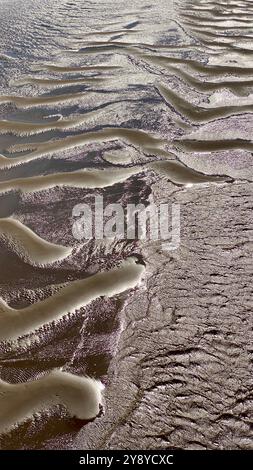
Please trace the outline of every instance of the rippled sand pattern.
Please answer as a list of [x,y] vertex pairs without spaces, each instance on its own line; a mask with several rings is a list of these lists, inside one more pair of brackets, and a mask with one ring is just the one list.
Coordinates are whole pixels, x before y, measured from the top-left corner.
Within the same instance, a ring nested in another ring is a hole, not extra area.
[[[99,414],[102,403],[102,384],[89,376],[101,379],[106,385],[109,364],[117,349],[117,343],[123,327],[121,316],[124,306],[145,284],[146,272],[140,242],[119,240],[77,241],[72,237],[73,205],[92,200],[95,195],[102,195],[107,203],[141,202],[148,206],[154,181],[170,181],[174,189],[191,186],[232,184],[236,175],[230,173],[225,163],[231,152],[240,152],[246,159],[253,151],[252,135],[241,121],[237,127],[234,119],[252,122],[253,104],[253,79],[252,42],[253,3],[246,0],[236,1],[188,0],[124,1],[8,0],[0,4],[1,45],[0,50],[0,198],[3,214],[0,220],[0,260],[3,270],[8,266],[8,282],[0,284],[0,379],[0,430],[3,448],[62,448],[68,444],[82,425]],[[208,165],[218,153],[219,171]],[[33,425],[36,415],[40,425],[36,431]]]
[[30,306],[23,309],[15,310],[9,307],[2,301],[0,305],[0,319],[1,327],[0,340],[12,340],[25,335],[45,324],[51,321],[56,320],[86,305],[94,299],[103,295],[111,296],[137,285],[140,280],[143,269],[143,265],[137,265],[135,261],[131,259],[124,262],[123,266],[105,273],[98,273],[87,279],[75,281],[60,289],[60,291],[43,301]]
[[[0,237],[6,241],[16,252],[31,263],[37,264],[46,264],[55,262],[70,255],[72,250],[69,248],[49,243],[38,236],[31,230],[18,221],[12,218],[0,218]],[[12,187],[7,189],[12,190]]]
[[67,407],[71,415],[83,420],[88,420],[99,414],[99,406],[102,402],[102,393],[103,388],[102,383],[88,378],[79,378],[66,372],[54,371],[53,372],[35,381],[22,384],[13,385],[0,380],[1,423],[0,428],[1,432],[6,431],[30,418],[35,414],[55,405],[61,404]]

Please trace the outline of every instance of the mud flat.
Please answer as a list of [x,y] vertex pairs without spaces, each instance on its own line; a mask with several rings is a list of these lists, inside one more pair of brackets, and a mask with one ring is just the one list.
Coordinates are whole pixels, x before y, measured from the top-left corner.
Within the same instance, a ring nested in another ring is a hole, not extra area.
[[[145,2],[97,1],[87,4],[81,0],[65,1],[15,0],[0,5],[1,44],[0,49],[0,246],[0,441],[2,449],[251,449],[253,444],[251,420],[252,358],[251,296],[252,260],[252,124],[253,94],[252,26],[253,7],[248,0],[222,2],[195,0]],[[153,204],[180,207],[180,237],[172,250],[169,241],[121,237],[103,238],[103,223],[99,228],[100,238],[74,237],[75,206],[85,204],[95,209],[96,196],[115,208],[141,204],[143,212]]]
[[164,449],[168,447],[190,449],[252,449],[252,439],[248,415],[251,405],[248,396],[251,385],[250,363],[252,359],[250,344],[251,304],[250,281],[252,273],[252,243],[249,238],[252,233],[252,218],[249,200],[252,196],[252,183],[235,183],[233,187],[191,188],[175,192],[172,185],[163,183],[152,188],[159,201],[165,202],[169,196],[182,207],[183,221],[181,228],[181,245],[179,249],[171,252],[162,252],[160,246],[143,246],[143,253],[147,263],[147,286],[123,311],[124,322],[127,326],[121,336],[116,356],[112,360],[109,371],[109,385],[104,393],[107,406],[106,415],[82,429],[74,442],[74,449]]

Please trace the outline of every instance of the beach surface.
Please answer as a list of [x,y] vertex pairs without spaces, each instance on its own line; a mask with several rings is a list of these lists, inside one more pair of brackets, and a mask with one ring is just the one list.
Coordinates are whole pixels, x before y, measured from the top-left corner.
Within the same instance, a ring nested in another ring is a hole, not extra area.
[[[253,3],[248,0],[183,0],[131,1],[2,0],[0,6],[0,300],[0,442],[3,449],[252,449],[252,259],[253,233],[252,199],[253,51],[252,42]],[[75,226],[80,205],[96,210],[96,201],[102,201],[105,207],[111,204],[123,207],[142,204],[143,208],[168,206],[170,215],[177,209],[177,239],[174,247],[169,240],[136,237],[76,236]]]

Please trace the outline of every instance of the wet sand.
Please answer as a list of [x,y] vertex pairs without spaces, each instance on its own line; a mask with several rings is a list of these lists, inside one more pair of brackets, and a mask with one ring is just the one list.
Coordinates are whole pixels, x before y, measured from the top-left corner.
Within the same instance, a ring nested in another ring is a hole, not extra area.
[[[252,435],[249,423],[251,407],[246,396],[250,390],[250,282],[252,271],[252,142],[253,80],[252,33],[253,6],[250,1],[174,0],[116,2],[56,1],[7,0],[0,7],[1,44],[0,49],[0,216],[0,417],[1,449],[20,449],[163,449],[167,448],[202,449],[252,449]],[[170,204],[174,202],[181,205],[181,242],[175,251],[162,251],[162,241],[116,239],[76,240],[72,233],[74,205],[84,203],[94,207],[94,196],[103,196],[105,204]],[[103,406],[106,414],[98,417]]]

